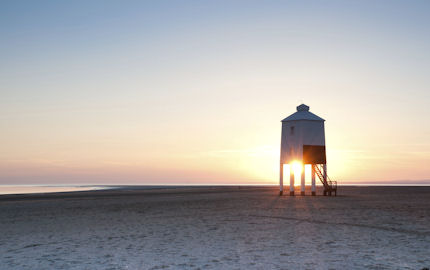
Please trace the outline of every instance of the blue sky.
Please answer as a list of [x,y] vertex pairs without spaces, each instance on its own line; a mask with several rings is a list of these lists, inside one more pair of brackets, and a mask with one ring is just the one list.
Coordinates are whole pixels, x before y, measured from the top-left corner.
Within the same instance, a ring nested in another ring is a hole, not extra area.
[[430,160],[430,127],[428,123],[430,92],[430,38],[428,34],[430,3],[426,1],[131,1],[1,1],[0,16],[0,138],[4,143],[0,158],[0,183],[128,182],[135,183],[276,183],[279,154],[280,120],[293,112],[298,104],[303,102],[309,105],[312,111],[326,119],[328,159],[331,175],[346,181],[364,181],[417,180],[430,179],[430,171],[426,165]]

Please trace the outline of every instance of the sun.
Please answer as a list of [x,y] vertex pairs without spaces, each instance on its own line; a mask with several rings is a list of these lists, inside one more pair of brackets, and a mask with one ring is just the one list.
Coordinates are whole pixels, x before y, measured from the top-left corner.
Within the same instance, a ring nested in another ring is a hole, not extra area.
[[[283,171],[284,179],[287,179],[288,182],[290,178],[290,173],[292,172],[294,177],[295,183],[294,185],[297,186],[301,184],[301,176],[303,168],[304,167],[302,162],[298,160],[294,160],[288,164],[284,164],[284,169]],[[305,166],[310,168],[306,168],[306,171],[311,170],[310,165],[307,165]],[[311,174],[309,173],[308,173],[309,175]]]
[[302,162],[298,161],[294,161],[290,163],[290,165],[293,171],[295,176],[298,177],[296,176],[300,177],[302,170],[303,165]]

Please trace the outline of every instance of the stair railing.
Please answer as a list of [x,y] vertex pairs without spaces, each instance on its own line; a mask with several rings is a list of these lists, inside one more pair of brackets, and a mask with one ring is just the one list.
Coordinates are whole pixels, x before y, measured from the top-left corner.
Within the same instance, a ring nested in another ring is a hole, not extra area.
[[325,189],[330,190],[336,190],[337,188],[337,181],[332,180],[328,177],[327,173],[325,179],[322,171],[324,170],[317,165],[315,165],[315,171],[318,176],[320,180],[323,184],[325,188]]

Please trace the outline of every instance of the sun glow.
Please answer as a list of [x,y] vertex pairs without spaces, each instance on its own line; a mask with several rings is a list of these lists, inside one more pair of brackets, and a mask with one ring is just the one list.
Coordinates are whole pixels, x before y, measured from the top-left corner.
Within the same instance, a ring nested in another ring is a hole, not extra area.
[[298,161],[293,161],[290,165],[294,173],[295,177],[300,177],[302,170],[303,165],[302,162]]
[[301,184],[301,174],[304,167],[305,181],[305,185],[311,185],[312,164],[303,164],[302,162],[298,161],[294,161],[289,164],[284,164],[283,175],[284,183],[289,183],[290,175],[290,170],[294,171],[293,172],[294,178],[294,186],[300,186]]
[[300,181],[301,177],[302,170],[303,166],[302,162],[298,161],[294,161],[289,164],[284,164],[284,179],[290,179],[290,174],[292,169],[292,171],[296,182],[295,184],[297,184],[297,180]]

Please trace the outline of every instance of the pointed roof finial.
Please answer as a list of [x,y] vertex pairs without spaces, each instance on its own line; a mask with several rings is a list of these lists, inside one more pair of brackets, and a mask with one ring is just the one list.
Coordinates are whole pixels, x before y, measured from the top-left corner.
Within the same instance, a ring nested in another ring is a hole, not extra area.
[[309,109],[310,107],[304,104],[302,104],[296,107],[297,109],[297,111],[309,111]]

